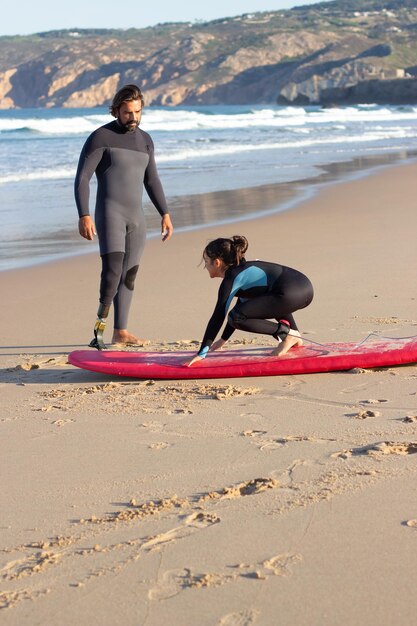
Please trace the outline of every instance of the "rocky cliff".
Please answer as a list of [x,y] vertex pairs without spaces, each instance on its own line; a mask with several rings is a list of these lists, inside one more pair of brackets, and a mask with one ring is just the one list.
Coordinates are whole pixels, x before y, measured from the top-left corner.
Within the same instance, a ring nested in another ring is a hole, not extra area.
[[294,104],[356,102],[417,102],[417,0],[337,0],[289,10],[257,13],[204,23],[172,23],[139,30],[80,30],[47,32],[25,37],[0,37],[0,108],[49,107],[90,107],[107,105],[116,90],[125,83],[135,82],[144,90],[147,104],[170,105],[272,103]]

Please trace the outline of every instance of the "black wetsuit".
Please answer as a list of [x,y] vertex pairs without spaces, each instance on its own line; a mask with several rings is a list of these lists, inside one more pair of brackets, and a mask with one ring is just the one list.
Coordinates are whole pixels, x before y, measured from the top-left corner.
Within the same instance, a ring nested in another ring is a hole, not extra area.
[[139,128],[129,131],[116,120],[99,128],[90,135],[81,151],[75,182],[75,199],[80,218],[89,215],[89,183],[95,172],[98,184],[95,211],[95,220],[102,260],[102,270],[100,286],[100,302],[106,306],[114,302],[114,325],[118,330],[127,328],[128,315],[131,302],[135,279],[146,238],[146,226],[142,203],[143,185],[161,216],[168,212],[166,201],[155,163],[153,142],[150,136]]
[[[219,289],[218,298],[213,314],[210,319],[198,354],[204,357],[218,334],[225,319],[231,302],[234,297],[238,297],[238,302],[228,315],[228,320],[221,336],[224,341],[228,340],[236,329],[252,332],[271,335],[277,337],[281,319],[291,330],[298,330],[292,313],[309,305],[313,298],[313,288],[309,279],[299,271],[282,265],[261,261],[247,261],[243,258],[241,263],[227,269]],[[277,322],[269,321],[276,318]]]

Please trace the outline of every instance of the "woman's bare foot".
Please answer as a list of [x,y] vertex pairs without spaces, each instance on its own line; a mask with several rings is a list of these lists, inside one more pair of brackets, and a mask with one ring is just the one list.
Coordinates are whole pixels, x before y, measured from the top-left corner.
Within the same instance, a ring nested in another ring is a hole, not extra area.
[[282,356],[286,354],[290,349],[294,347],[303,345],[303,342],[299,334],[295,335],[289,333],[282,342],[271,352],[271,356]]
[[138,338],[134,335],[130,333],[126,330],[114,329],[112,340],[112,344],[123,344],[128,345],[143,346],[150,342],[146,341],[148,340]]

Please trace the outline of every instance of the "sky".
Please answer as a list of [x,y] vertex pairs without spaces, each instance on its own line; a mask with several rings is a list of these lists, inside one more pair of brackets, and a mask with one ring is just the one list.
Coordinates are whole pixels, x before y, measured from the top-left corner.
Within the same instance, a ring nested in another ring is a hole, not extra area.
[[7,10],[3,10],[0,22],[0,36],[9,35],[24,35],[60,29],[103,28],[142,28],[166,22],[193,22],[197,20],[207,21],[254,12],[286,9],[296,6],[312,4],[321,0],[258,0],[211,0],[203,2],[197,2],[190,0],[150,0],[143,2],[118,3],[113,0],[70,0],[64,3],[58,3],[54,0],[20,0],[20,2],[8,3]]

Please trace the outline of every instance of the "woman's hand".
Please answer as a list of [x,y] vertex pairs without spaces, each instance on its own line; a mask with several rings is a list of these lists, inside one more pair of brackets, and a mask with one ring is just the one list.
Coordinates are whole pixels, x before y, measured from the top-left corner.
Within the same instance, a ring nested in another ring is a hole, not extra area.
[[215,351],[222,348],[222,347],[226,342],[226,340],[220,339],[216,341],[210,346],[209,352],[210,351]]
[[200,356],[197,353],[195,356],[190,359],[187,359],[183,364],[184,366],[189,367],[193,365],[195,363],[199,361],[203,360],[204,357]]

